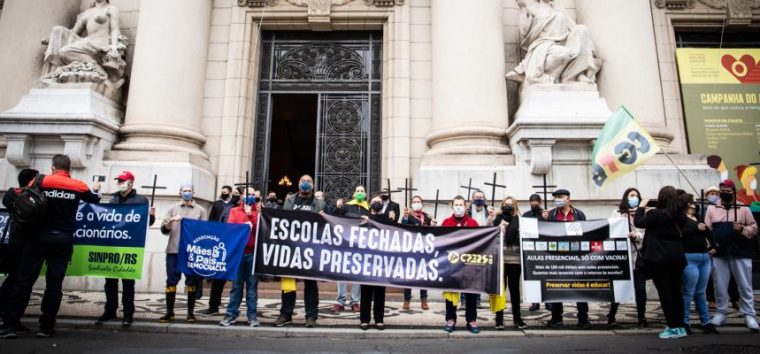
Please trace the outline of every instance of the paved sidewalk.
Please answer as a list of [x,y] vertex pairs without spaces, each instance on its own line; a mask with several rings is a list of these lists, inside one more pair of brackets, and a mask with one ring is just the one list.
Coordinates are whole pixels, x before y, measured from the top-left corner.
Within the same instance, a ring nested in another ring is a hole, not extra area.
[[[199,321],[193,324],[186,324],[184,320],[186,312],[186,296],[178,294],[176,309],[177,321],[173,324],[160,324],[157,320],[165,311],[163,294],[136,294],[135,324],[131,330],[141,330],[167,332],[206,333],[210,331],[236,335],[252,330],[258,335],[269,336],[325,336],[362,336],[367,333],[385,336],[402,336],[406,333],[412,333],[416,337],[439,337],[448,335],[441,329],[444,323],[444,302],[430,301],[430,309],[426,311],[421,310],[417,301],[413,301],[411,310],[401,310],[402,303],[391,298],[386,302],[385,323],[388,329],[382,332],[375,329],[365,332],[358,329],[359,322],[358,314],[347,311],[337,314],[329,313],[333,302],[328,300],[320,300],[318,329],[304,329],[302,295],[299,291],[293,325],[286,328],[276,328],[271,325],[279,314],[280,299],[260,298],[257,311],[262,327],[254,329],[248,327],[245,321],[245,304],[241,306],[241,317],[237,325],[229,328],[218,327],[217,323],[222,319],[224,313],[208,317],[198,316],[197,311],[207,308],[207,296],[198,301],[196,307],[196,316]],[[649,301],[647,308],[647,316],[651,329],[637,330],[635,309],[634,305],[621,305],[617,317],[620,326],[611,329],[605,325],[609,304],[590,304],[590,320],[594,326],[587,330],[577,330],[574,304],[565,304],[565,326],[559,329],[548,330],[543,324],[551,314],[542,307],[540,311],[530,312],[524,304],[521,313],[529,328],[523,331],[512,330],[511,308],[504,314],[508,331],[494,331],[494,315],[486,308],[478,309],[478,322],[486,335],[505,336],[521,335],[622,334],[656,333],[664,327],[664,320],[657,301]],[[103,312],[104,296],[102,292],[65,291],[59,315],[61,327],[90,328],[95,327],[93,320]],[[32,328],[36,328],[35,322],[42,294],[42,290],[34,290],[25,321],[32,324]],[[721,331],[749,332],[745,327],[740,313],[731,309],[727,325]],[[469,335],[464,328],[464,313],[460,310],[459,328],[452,336]],[[120,328],[117,321],[102,328]],[[222,300],[225,307],[227,298],[226,293]],[[487,304],[485,296],[482,304]],[[756,304],[760,305],[760,296]]]

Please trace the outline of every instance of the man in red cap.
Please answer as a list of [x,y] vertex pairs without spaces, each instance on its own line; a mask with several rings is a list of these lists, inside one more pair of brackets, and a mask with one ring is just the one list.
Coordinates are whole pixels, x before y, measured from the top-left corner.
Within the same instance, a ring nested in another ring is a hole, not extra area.
[[[138,195],[134,188],[135,177],[130,171],[124,171],[114,179],[117,181],[117,192],[113,193],[110,204],[149,204],[148,199],[142,195]],[[105,310],[103,314],[96,320],[96,324],[101,324],[110,320],[116,319],[116,313],[118,306],[118,279],[112,278],[106,278],[104,289],[106,295]],[[132,325],[135,308],[134,305],[134,290],[135,280],[129,279],[122,279],[123,290],[122,295],[123,314],[122,325],[127,326]],[[155,221],[155,209],[150,206],[149,213],[149,225],[153,225]]]
[[732,275],[738,286],[740,297],[740,310],[744,317],[746,326],[751,330],[756,332],[760,330],[756,318],[752,285],[752,242],[758,231],[757,225],[748,207],[735,204],[736,188],[734,182],[727,179],[719,184],[721,204],[709,206],[704,221],[705,225],[712,231],[718,251],[713,258],[713,282],[717,305],[716,313],[710,322],[715,326],[721,326],[726,322],[729,298],[728,293],[729,280]]

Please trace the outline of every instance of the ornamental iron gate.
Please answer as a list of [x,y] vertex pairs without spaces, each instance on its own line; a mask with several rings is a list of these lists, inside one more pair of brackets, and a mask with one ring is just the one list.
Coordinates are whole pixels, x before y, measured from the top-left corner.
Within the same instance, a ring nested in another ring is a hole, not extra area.
[[316,152],[314,177],[317,190],[323,191],[328,201],[332,203],[339,198],[350,198],[355,185],[365,185],[369,193],[380,190],[381,79],[382,55],[382,36],[376,32],[343,32],[321,33],[285,32],[265,32],[263,36],[259,88],[256,107],[256,117],[254,137],[253,172],[254,183],[264,191],[269,190],[269,183],[277,181],[268,181],[270,159],[277,158],[276,151],[270,151],[272,119],[272,96],[276,94],[318,94]]

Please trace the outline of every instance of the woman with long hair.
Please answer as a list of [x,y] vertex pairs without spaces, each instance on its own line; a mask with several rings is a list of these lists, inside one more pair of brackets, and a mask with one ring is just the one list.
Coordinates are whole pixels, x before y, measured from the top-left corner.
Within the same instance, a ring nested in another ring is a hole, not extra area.
[[682,231],[685,217],[682,204],[680,203],[677,190],[671,186],[665,186],[660,189],[655,208],[645,208],[649,203],[649,199],[643,200],[636,211],[634,222],[634,226],[645,229],[646,235],[641,256],[644,260],[646,270],[651,276],[658,293],[661,305],[668,325],[658,336],[663,339],[679,338],[687,335],[683,319],[683,298],[681,291],[683,271],[686,265],[686,258],[682,242]]
[[[497,211],[493,222],[493,226],[499,226],[501,231],[504,235],[504,246],[503,253],[505,282],[508,288],[512,307],[513,323],[515,328],[522,329],[528,328],[521,317],[520,306],[520,283],[521,267],[520,250],[519,227],[519,209],[516,201],[512,196],[508,196],[501,202],[501,208]],[[501,310],[496,313],[496,329],[504,329],[503,319],[505,310]]]
[[[638,228],[633,226],[636,211],[640,204],[641,200],[641,193],[635,188],[632,187],[625,190],[617,208],[612,213],[611,218],[626,218],[628,225],[629,248],[633,250],[632,254],[631,264],[636,264],[638,254],[641,249],[644,238],[645,232],[644,228]],[[633,272],[633,277],[638,324],[639,328],[647,327],[646,314],[646,276],[643,270],[638,268],[634,267]],[[616,318],[619,303],[612,303],[608,315],[608,326],[613,326],[617,325]]]
[[683,273],[684,322],[686,330],[690,332],[689,328],[690,306],[693,298],[700,321],[701,327],[705,333],[718,333],[715,327],[710,321],[706,296],[707,284],[710,274],[712,265],[711,256],[715,254],[717,250],[711,233],[704,223],[699,220],[697,214],[697,207],[691,194],[683,194],[680,201],[686,205],[686,215],[683,232],[683,242],[687,263]]

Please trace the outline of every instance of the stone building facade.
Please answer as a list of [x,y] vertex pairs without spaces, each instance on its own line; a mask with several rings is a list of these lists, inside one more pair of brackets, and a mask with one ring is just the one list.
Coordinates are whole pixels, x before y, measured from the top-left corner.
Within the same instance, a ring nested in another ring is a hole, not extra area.
[[[627,106],[698,189],[717,184],[718,174],[707,166],[704,155],[689,153],[675,59],[678,34],[684,31],[722,28],[759,33],[760,5],[757,1],[709,0],[549,0],[571,20],[586,27],[600,66],[590,82],[554,82],[527,86],[504,77],[525,58],[520,35],[521,0],[110,0],[109,4],[119,9],[119,27],[126,40],[124,83],[118,96],[109,97],[86,83],[36,84],[43,73],[45,47],[39,43],[57,24],[71,29],[78,14],[92,7],[90,0],[0,0],[0,136],[0,184],[12,187],[19,169],[30,166],[47,172],[51,155],[64,152],[73,157],[75,177],[87,180],[93,175],[109,175],[106,191],[115,190],[110,177],[128,169],[137,175],[137,185],[149,185],[154,174],[167,190],[158,192],[157,207],[159,216],[177,199],[180,184],[193,183],[201,202],[213,201],[221,185],[243,182],[247,170],[259,186],[273,189],[280,180],[274,165],[296,181],[300,173],[316,174],[318,186],[338,197],[360,182],[374,192],[390,183],[394,189],[410,181],[416,193],[429,200],[467,193],[468,182],[491,196],[490,182],[506,185],[495,196],[513,195],[524,202],[543,181],[571,190],[574,203],[595,218],[607,217],[626,187],[636,186],[649,197],[666,184],[690,188],[663,153],[602,191],[591,183],[590,156],[593,143],[606,119],[621,105]],[[151,228],[146,247],[145,280],[138,282],[138,290],[163,289],[165,236]],[[101,288],[100,279],[67,279],[71,288]],[[300,161],[306,156],[305,167],[293,166],[281,160]]]

